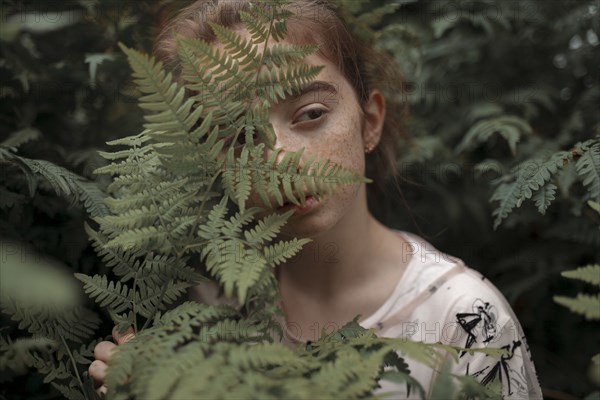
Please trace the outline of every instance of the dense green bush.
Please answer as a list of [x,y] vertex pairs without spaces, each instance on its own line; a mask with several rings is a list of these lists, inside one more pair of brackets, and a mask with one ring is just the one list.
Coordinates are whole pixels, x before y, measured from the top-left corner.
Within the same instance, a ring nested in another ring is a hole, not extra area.
[[[395,99],[409,104],[410,113],[406,118],[410,134],[398,163],[400,189],[372,211],[392,226],[420,233],[443,251],[459,256],[498,285],[512,304],[526,332],[546,397],[583,396],[597,389],[588,373],[591,356],[600,352],[596,338],[597,322],[588,322],[553,302],[553,295],[574,295],[589,288],[562,278],[560,272],[600,261],[600,219],[587,200],[600,201],[600,72],[600,6],[597,1],[424,1],[392,2],[382,8],[368,2],[349,0],[341,2],[358,33],[394,55],[406,78],[406,90]],[[7,1],[3,2],[0,32],[1,166],[0,200],[3,279],[7,263],[22,265],[48,259],[59,260],[67,271],[92,275],[108,272],[92,250],[83,227],[87,217],[104,213],[101,197],[109,181],[91,172],[107,163],[96,153],[109,141],[138,132],[142,122],[127,62],[117,45],[119,41],[131,47],[149,50],[153,36],[169,14],[181,6],[180,1]],[[1,395],[7,398],[44,398],[58,395],[25,365],[17,365],[19,350],[31,345],[8,315],[2,317],[3,336],[17,340],[14,344],[0,343],[3,388]],[[85,319],[89,328],[100,326],[94,337],[106,336],[112,327],[109,316],[101,313],[102,323],[81,307],[71,317]],[[56,287],[57,301],[72,302],[80,295],[77,289]],[[84,370],[91,346],[79,348],[80,371]],[[23,303],[35,297],[21,291],[7,293]],[[2,309],[13,315],[9,303],[3,299]],[[35,347],[52,346],[37,339]]]

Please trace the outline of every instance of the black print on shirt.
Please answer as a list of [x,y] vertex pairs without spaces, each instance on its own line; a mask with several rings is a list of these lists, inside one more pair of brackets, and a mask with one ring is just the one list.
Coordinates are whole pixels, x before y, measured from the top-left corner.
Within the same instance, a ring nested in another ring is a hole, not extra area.
[[[486,385],[498,379],[506,389],[509,396],[515,393],[527,393],[526,375],[525,371],[518,371],[512,368],[509,362],[514,356],[516,350],[522,345],[522,341],[518,340],[513,342],[512,345],[506,345],[500,348],[507,350],[508,354],[501,356],[500,360],[495,364],[486,367],[478,371],[474,372],[471,376],[478,378],[482,377],[480,381],[481,384]],[[467,376],[468,374],[468,365],[467,367]]]
[[[487,302],[485,302],[480,299],[476,299],[472,306],[472,312],[466,313],[457,313],[456,316],[458,324],[463,328],[467,335],[465,346],[465,348],[471,348],[473,344],[478,342],[480,338],[482,343],[487,343],[493,340],[496,335],[496,326],[497,316],[496,307]],[[464,356],[465,352],[460,353],[460,357]]]

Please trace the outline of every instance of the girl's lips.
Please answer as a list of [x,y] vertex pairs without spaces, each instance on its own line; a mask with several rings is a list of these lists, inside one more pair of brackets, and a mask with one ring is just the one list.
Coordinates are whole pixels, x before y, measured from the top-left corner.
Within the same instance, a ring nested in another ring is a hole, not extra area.
[[303,214],[308,212],[312,210],[316,206],[317,200],[311,196],[307,196],[305,199],[304,205],[296,205],[292,203],[286,203],[282,206],[277,209],[284,212],[292,209],[295,210],[295,214]]

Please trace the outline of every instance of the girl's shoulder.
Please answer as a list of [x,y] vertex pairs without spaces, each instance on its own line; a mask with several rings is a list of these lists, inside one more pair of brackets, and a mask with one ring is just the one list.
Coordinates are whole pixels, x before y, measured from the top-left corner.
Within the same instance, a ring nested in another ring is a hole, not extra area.
[[[473,326],[493,325],[498,328],[507,325],[518,325],[518,321],[505,297],[492,283],[481,274],[468,266],[460,259],[449,255],[437,249],[426,240],[408,232],[398,232],[407,243],[406,250],[410,258],[405,271],[392,294],[376,312],[361,322],[365,328],[374,328],[378,333],[388,336],[406,335],[407,326],[411,324],[434,326],[438,333],[436,341],[440,341],[440,332],[451,327],[467,331]],[[408,331],[414,331],[414,327],[409,327]]]
[[[465,349],[503,349],[507,354],[498,359],[479,352],[471,354],[466,351],[460,353],[458,362],[453,364],[452,371],[458,375],[469,375],[485,385],[494,381],[502,382],[503,399],[541,399],[541,392],[525,336],[518,320],[508,302],[499,290],[481,274],[468,266],[460,259],[441,252],[424,239],[406,232],[399,232],[410,245],[411,259],[395,293],[396,297],[390,300],[385,313],[370,322],[378,335],[432,343],[440,342]],[[436,375],[418,364],[409,363],[424,387],[429,387]]]
[[380,328],[404,321],[416,311],[423,318],[429,317],[441,322],[447,318],[452,318],[453,311],[459,312],[479,307],[480,303],[488,303],[510,313],[510,307],[504,297],[495,287],[492,283],[476,271],[466,266],[461,259],[449,255],[439,250],[426,240],[412,233],[397,231],[398,235],[402,236],[405,242],[402,257],[408,260],[405,270],[391,295],[375,313],[363,321],[363,326]]

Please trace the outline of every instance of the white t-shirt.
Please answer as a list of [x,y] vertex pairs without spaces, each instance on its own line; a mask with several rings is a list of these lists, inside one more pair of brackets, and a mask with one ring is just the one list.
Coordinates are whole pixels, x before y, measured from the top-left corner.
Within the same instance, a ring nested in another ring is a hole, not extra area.
[[[439,251],[422,238],[402,231],[405,240],[412,246],[411,256],[404,273],[392,294],[374,314],[360,321],[361,327],[374,329],[378,336],[402,338],[429,343],[439,342],[465,348],[504,348],[510,354],[499,359],[480,353],[461,353],[458,363],[452,363],[451,372],[457,375],[469,375],[485,385],[497,378],[501,380],[504,399],[543,399],[542,394],[526,340],[521,327],[506,299],[490,282],[477,272],[465,266],[462,261]],[[412,374],[423,386],[426,392],[430,391],[438,372],[409,359],[404,359],[409,365]],[[406,386],[382,380],[376,393],[395,391],[399,394],[388,398],[406,399]],[[419,398],[415,392],[410,398]]]
[[[358,322],[365,328],[372,328],[378,336],[400,338],[429,343],[442,343],[465,348],[505,348],[510,354],[499,359],[476,352],[472,355],[467,352],[460,354],[458,363],[451,362],[451,373],[458,375],[468,375],[485,384],[500,378],[504,399],[542,399],[541,391],[526,340],[521,327],[506,299],[492,284],[477,272],[465,266],[462,261],[439,251],[421,237],[404,232],[399,232],[412,248],[406,253],[410,258],[403,274],[390,297],[371,315]],[[413,377],[421,383],[425,391],[429,394],[439,371],[405,357]],[[379,395],[394,393],[383,398],[389,399],[421,399],[414,389],[407,397],[406,385],[380,380],[381,387],[373,393]],[[197,300],[211,304],[215,303],[216,288],[203,287],[192,296]],[[291,333],[284,340],[294,342]]]

